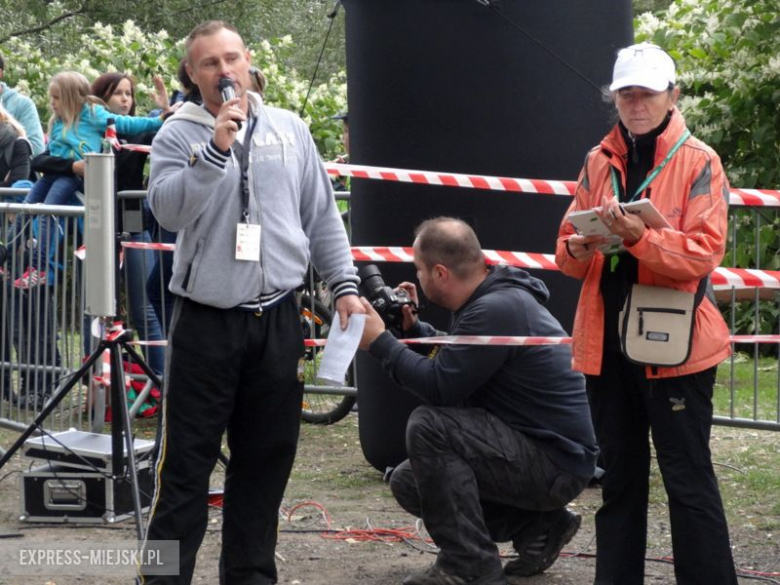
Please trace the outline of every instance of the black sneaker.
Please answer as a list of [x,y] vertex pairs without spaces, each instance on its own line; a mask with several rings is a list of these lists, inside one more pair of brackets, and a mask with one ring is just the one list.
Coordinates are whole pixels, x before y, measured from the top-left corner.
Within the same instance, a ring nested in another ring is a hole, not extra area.
[[513,545],[518,555],[517,559],[511,561],[503,568],[507,577],[525,577],[540,574],[550,567],[557,559],[564,546],[572,539],[579,529],[581,522],[580,516],[565,509],[541,532],[529,537],[522,535],[513,540]]
[[502,571],[469,579],[448,573],[441,569],[434,563],[429,566],[426,570],[406,577],[403,581],[403,585],[506,585],[506,579]]

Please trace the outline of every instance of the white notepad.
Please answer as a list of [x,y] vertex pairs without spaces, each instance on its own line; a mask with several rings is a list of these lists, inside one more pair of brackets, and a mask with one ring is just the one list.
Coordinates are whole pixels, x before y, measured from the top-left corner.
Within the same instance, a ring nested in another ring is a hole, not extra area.
[[[618,252],[623,247],[621,238],[611,233],[607,227],[593,209],[581,211],[575,211],[569,214],[568,221],[572,223],[579,234],[585,236],[601,236],[606,238],[607,242],[599,246],[600,250],[607,254]],[[639,216],[648,227],[659,229],[673,229],[667,220],[655,207],[650,199],[643,199],[621,205],[625,212]]]

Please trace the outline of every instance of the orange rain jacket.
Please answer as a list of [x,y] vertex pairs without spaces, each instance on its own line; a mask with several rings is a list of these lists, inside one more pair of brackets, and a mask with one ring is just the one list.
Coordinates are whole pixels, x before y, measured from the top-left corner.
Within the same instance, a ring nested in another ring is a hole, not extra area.
[[[641,196],[646,197],[649,189],[654,205],[674,228],[662,230],[647,228],[639,241],[625,249],[638,259],[638,283],[695,292],[699,281],[719,265],[725,250],[729,186],[718,156],[709,146],[690,136]],[[588,261],[577,261],[567,251],[565,242],[575,231],[567,219],[569,212],[600,206],[602,194],[612,195],[610,167],[615,167],[625,189],[626,162],[628,149],[616,125],[599,145],[589,152],[579,178],[574,200],[560,226],[556,249],[556,262],[564,274],[584,280],[576,313],[573,334],[573,368],[588,375],[601,375],[604,335],[604,306],[599,283],[606,257],[598,250]],[[705,296],[697,310],[690,357],[683,365],[672,368],[647,368],[647,378],[664,378],[696,373],[718,364],[730,354],[729,331],[717,307]],[[659,164],[686,130],[682,114],[674,108],[669,124],[656,140],[654,167]]]

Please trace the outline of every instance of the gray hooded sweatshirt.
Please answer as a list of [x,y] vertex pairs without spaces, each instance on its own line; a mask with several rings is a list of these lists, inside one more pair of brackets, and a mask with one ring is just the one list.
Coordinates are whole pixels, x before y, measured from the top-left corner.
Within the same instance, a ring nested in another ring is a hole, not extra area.
[[203,107],[187,102],[164,124],[153,142],[148,198],[153,212],[160,224],[168,230],[178,232],[170,290],[174,293],[217,308],[231,308],[256,299],[259,295],[294,289],[302,283],[310,261],[337,296],[346,292],[356,292],[357,278],[345,230],[337,208],[328,177],[307,127],[297,116],[285,110],[265,106],[258,94],[248,93],[250,106],[257,118],[252,137],[248,169],[249,199],[249,223],[261,225],[261,262],[235,260],[237,224],[243,221],[243,200],[241,192],[240,146],[237,139],[228,155],[220,153],[212,141],[215,117]]

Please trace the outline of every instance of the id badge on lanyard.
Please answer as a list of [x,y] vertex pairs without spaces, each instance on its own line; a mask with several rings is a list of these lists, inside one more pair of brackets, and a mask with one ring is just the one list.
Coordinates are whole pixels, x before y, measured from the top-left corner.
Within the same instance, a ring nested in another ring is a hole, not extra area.
[[250,195],[248,169],[250,161],[251,140],[257,119],[253,116],[246,130],[241,159],[241,189],[243,201],[243,221],[237,224],[236,235],[235,259],[241,261],[259,262],[261,249],[261,225],[249,223],[249,199]]
[[260,256],[261,226],[256,224],[242,223],[237,223],[237,230],[235,256],[236,260],[259,262]]

